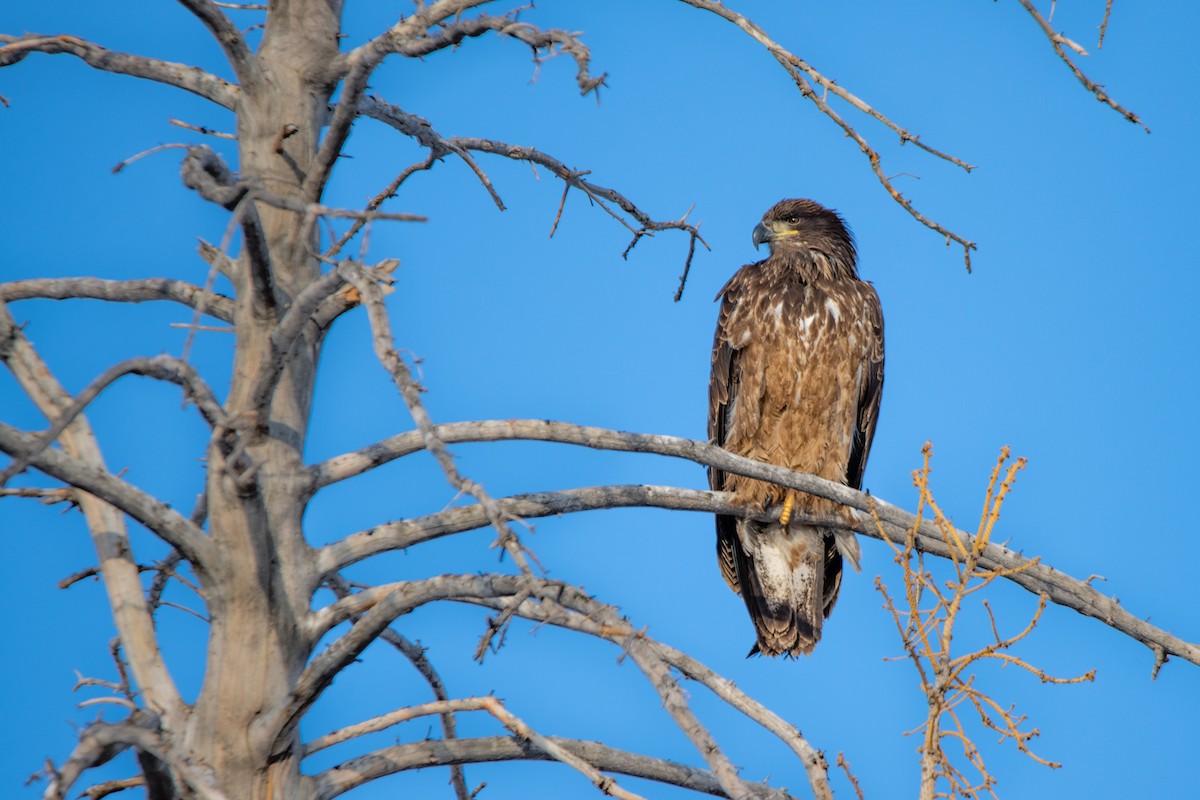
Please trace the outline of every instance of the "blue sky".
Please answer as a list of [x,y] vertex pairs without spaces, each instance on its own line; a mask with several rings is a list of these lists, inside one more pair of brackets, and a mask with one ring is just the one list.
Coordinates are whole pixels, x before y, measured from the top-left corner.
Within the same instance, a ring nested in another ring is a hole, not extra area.
[[[537,146],[665,220],[691,211],[712,249],[698,252],[682,302],[672,303],[687,238],[662,233],[621,259],[628,233],[573,191],[554,239],[548,238],[562,186],[542,169],[480,157],[509,210],[500,213],[464,165],[451,159],[409,182],[389,210],[427,214],[429,223],[375,227],[370,257],[401,259],[390,307],[398,345],[417,357],[435,421],[528,417],[703,438],[714,294],[738,266],[755,259],[749,232],[767,206],[784,196],[809,196],[841,211],[858,237],[861,274],[877,286],[887,320],[887,373],[881,420],[865,482],[874,494],[912,509],[921,444],[934,442],[934,493],[961,526],[973,526],[996,453],[1005,443],[1029,459],[996,535],[1081,579],[1093,574],[1134,613],[1193,642],[1197,639],[1196,522],[1179,504],[1194,496],[1200,280],[1194,242],[1200,97],[1190,55],[1200,15],[1195,3],[1116,3],[1103,50],[1094,41],[1105,3],[1060,4],[1053,24],[1093,53],[1080,64],[1152,129],[1150,136],[1086,94],[1017,3],[738,4],[778,41],[936,147],[979,166],[971,175],[896,142],[881,126],[850,115],[919,210],[980,244],[968,276],[959,254],[888,199],[852,143],[802,99],[773,59],[731,25],[675,2],[546,2],[525,19],[584,32],[596,71],[610,75],[599,100],[578,97],[572,63],[560,57],[534,70],[525,47],[488,37],[420,61],[388,62],[371,83],[378,95],[428,119],[439,132]],[[693,653],[794,723],[831,758],[845,751],[869,798],[916,794],[916,741],[902,734],[922,721],[923,701],[896,637],[871,580],[900,581],[885,545],[864,540],[864,572],[849,576],[816,655],[794,662],[743,659],[753,637],[741,603],[721,582],[712,555],[712,520],[703,515],[628,509],[539,521],[528,542],[555,577],[581,584],[665,641]],[[226,218],[179,184],[179,150],[166,150],[112,175],[116,162],[161,143],[201,141],[167,119],[231,130],[229,114],[171,89],[92,71],[70,56],[35,56],[0,72],[2,163],[0,276],[205,277],[195,239],[220,240]],[[1048,688],[1025,674],[983,670],[979,680],[1033,719],[1036,752],[1065,765],[1052,772],[982,737],[1002,797],[1172,796],[1195,784],[1200,671],[1173,661],[1152,683],[1150,651],[1092,620],[1053,607],[1019,654],[1057,675],[1098,670],[1095,684]],[[11,498],[0,503],[9,648],[0,670],[10,735],[0,758],[4,797],[38,797],[21,783],[49,757],[64,759],[95,708],[75,710],[74,673],[112,678],[106,644],[113,634],[101,586],[89,581],[59,592],[55,582],[95,561],[80,518]],[[699,764],[634,668],[605,646],[560,631],[514,626],[505,649],[477,666],[468,657],[485,623],[476,609],[426,608],[400,626],[424,643],[453,695],[493,692],[542,733],[591,738]],[[178,507],[190,508],[200,484],[204,428],[172,388],[126,377],[90,413],[109,464]],[[184,308],[22,301],[12,309],[58,377],[74,392],[119,359],[182,350]],[[340,321],[326,347],[307,459],[312,463],[412,427],[357,317]],[[107,46],[225,71],[216,47],[182,8],[166,3],[21,2],[0,12],[3,32],[74,33]],[[689,463],[530,444],[455,447],[459,468],[498,495],[611,482],[705,486],[703,470]],[[319,495],[306,517],[311,540],[322,543],[386,519],[441,510],[454,496],[430,459],[418,455]],[[309,736],[425,698],[427,691],[403,658],[373,647],[314,710],[304,731]],[[359,206],[423,153],[393,131],[363,120],[353,133],[326,202]],[[691,696],[745,776],[806,793],[799,764],[694,687]],[[485,531],[365,563],[354,577],[375,581],[498,568]],[[582,778],[557,766],[497,765],[467,769],[470,785],[488,781],[481,798],[527,797],[531,780],[547,792],[593,792]],[[198,689],[204,626],[184,613],[167,611],[165,648],[186,692]],[[406,4],[358,3],[346,14],[350,44],[383,29]],[[215,332],[200,335],[192,359],[221,392],[229,342]],[[0,376],[0,418],[31,430],[44,425],[7,374]],[[396,778],[358,796],[447,791],[443,770]],[[1035,601],[1017,588],[997,587],[990,600],[1002,620],[1020,627]],[[426,723],[413,722],[378,741],[423,738]],[[496,732],[489,720],[465,719],[467,734]],[[624,782],[631,789],[669,798],[683,793]],[[155,542],[137,542],[145,560],[162,554]]]

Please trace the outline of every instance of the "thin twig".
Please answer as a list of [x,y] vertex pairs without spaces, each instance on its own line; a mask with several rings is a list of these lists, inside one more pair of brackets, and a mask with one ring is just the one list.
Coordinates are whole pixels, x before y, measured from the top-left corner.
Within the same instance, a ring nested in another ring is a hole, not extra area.
[[[1100,101],[1119,113],[1129,121],[1141,127],[1149,134],[1150,130],[1135,113],[1125,108],[1112,99],[1104,90],[1102,86],[1092,81],[1075,63],[1063,48],[1064,43],[1075,44],[1054,30],[1033,4],[1031,0],[1018,0],[1043,31],[1055,52],[1081,84]],[[1107,9],[1104,20],[1107,21]]]

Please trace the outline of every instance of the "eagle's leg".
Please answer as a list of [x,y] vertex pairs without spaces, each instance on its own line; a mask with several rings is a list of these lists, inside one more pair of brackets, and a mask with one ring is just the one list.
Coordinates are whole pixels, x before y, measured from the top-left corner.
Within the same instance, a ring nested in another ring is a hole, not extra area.
[[780,517],[780,525],[786,528],[790,519],[793,509],[795,501],[795,494],[790,491],[786,491],[783,506]]

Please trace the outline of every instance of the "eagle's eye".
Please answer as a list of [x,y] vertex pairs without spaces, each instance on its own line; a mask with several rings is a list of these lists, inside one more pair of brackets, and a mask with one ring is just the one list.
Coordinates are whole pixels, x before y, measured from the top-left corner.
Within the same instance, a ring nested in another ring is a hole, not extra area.
[[795,215],[787,217],[786,222],[792,225],[798,224],[800,220],[800,216]]

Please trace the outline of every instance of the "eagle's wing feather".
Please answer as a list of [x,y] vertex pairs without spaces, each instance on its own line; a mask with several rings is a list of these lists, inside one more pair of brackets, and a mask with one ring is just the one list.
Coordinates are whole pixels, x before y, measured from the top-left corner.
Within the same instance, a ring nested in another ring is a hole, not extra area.
[[[733,301],[725,296],[733,282],[732,278],[721,290],[717,298],[723,298],[713,349],[709,397],[708,433],[710,441],[720,446],[724,445],[733,403],[737,396],[739,375],[736,350],[722,333],[726,328]],[[733,591],[740,594],[739,562],[744,562],[736,531],[737,518],[729,515],[716,515],[717,545],[718,562],[723,578]],[[709,485],[713,491],[725,491],[725,472],[715,468],[709,468]]]
[[859,287],[864,311],[863,320],[869,328],[865,333],[871,341],[869,362],[865,366],[865,379],[860,384],[857,415],[852,447],[847,469],[846,483],[853,488],[860,489],[879,414],[884,375],[883,315],[878,296],[871,284],[860,283]]

